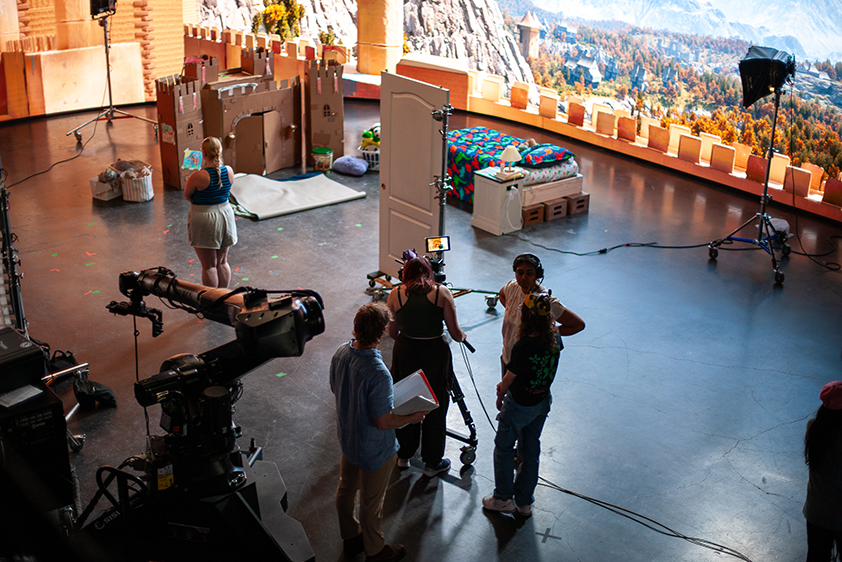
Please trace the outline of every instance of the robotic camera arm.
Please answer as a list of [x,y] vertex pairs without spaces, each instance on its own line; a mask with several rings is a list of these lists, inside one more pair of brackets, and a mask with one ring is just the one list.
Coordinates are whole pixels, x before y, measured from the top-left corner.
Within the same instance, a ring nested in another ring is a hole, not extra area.
[[[209,493],[227,490],[240,484],[240,471],[234,468],[231,459],[238,455],[232,423],[233,405],[239,395],[240,378],[271,359],[303,355],[305,343],[325,330],[322,299],[316,292],[307,290],[271,291],[243,288],[230,291],[177,280],[174,274],[163,267],[136,272],[123,272],[119,278],[120,292],[131,300],[127,303],[112,302],[107,308],[115,314],[147,317],[153,321],[153,337],[162,331],[161,312],[144,306],[143,297],[154,295],[178,308],[201,315],[205,319],[233,326],[237,339],[198,354],[184,354],[169,358],[162,365],[159,373],[135,383],[135,398],[143,408],[160,403],[162,410],[161,426],[168,434],[152,442],[162,444],[157,456],[171,459],[176,468],[176,476],[183,486],[199,486]],[[205,479],[202,467],[216,467],[208,470],[219,477]]]

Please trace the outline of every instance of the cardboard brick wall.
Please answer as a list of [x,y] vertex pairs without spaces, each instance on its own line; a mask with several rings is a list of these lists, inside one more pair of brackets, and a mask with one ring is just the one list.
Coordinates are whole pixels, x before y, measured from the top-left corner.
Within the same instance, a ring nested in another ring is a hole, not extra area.
[[785,154],[775,153],[773,155],[770,172],[770,183],[774,183],[780,185],[784,184],[787,167],[790,165],[791,161],[790,157]]
[[732,143],[732,146],[735,150],[734,169],[744,171],[747,169],[749,155],[751,154],[751,148],[745,144],[739,143]]
[[496,103],[501,99],[504,88],[504,81],[502,77],[494,75],[487,75],[483,81],[482,88],[482,98]]
[[678,158],[695,164],[699,164],[702,145],[702,141],[699,137],[683,134],[679,136]]
[[685,126],[674,123],[671,123],[668,128],[669,134],[669,153],[678,154],[679,147],[679,143],[681,135],[692,135],[690,128]]
[[[100,107],[106,87],[107,76],[104,47],[93,46],[82,49],[38,52],[24,55],[30,115],[50,114],[83,109]],[[112,96],[115,106],[144,102],[145,98],[141,73],[141,57],[138,43],[119,43],[111,45],[110,55]]]
[[470,96],[474,87],[471,74],[467,71],[467,66],[451,59],[430,55],[425,55],[410,53],[402,58],[395,67],[398,75],[440,86],[450,91],[450,104],[457,109],[467,110]]
[[519,109],[526,109],[529,102],[529,88],[528,84],[521,82],[515,82],[511,88],[510,97],[511,107]]
[[24,52],[2,52],[3,70],[5,78],[7,101],[7,113],[13,118],[19,118],[29,116],[29,111],[25,75],[24,56]]
[[721,144],[721,139],[719,136],[704,132],[699,132],[699,138],[701,139],[702,143],[700,158],[703,162],[710,162],[712,157],[712,147],[716,144]]
[[824,195],[822,201],[829,204],[834,205],[838,207],[842,207],[842,180],[834,178],[830,178],[825,182]]
[[824,169],[814,164],[807,162],[803,162],[800,167],[810,172],[811,174],[810,191],[821,191],[822,180],[824,173]]
[[568,123],[574,125],[581,127],[584,125],[585,107],[579,103],[573,102],[568,102]]
[[784,181],[784,190],[802,197],[808,197],[812,175],[810,171],[797,167],[787,166],[786,175]]
[[649,135],[649,126],[660,126],[660,120],[655,118],[650,117],[645,115],[640,115],[640,136],[643,138],[648,139]]
[[624,140],[631,142],[636,142],[637,122],[634,118],[628,117],[619,117],[617,127],[618,132],[617,139]]
[[648,147],[657,151],[665,153],[669,152],[669,144],[670,134],[668,130],[660,126],[650,125],[649,128]]
[[768,163],[766,159],[750,153],[748,156],[746,167],[746,177],[749,179],[762,184],[765,182],[766,171]]
[[544,117],[551,119],[555,119],[557,115],[559,98],[558,94],[553,90],[546,88],[540,88],[539,114]]
[[730,174],[734,172],[734,164],[736,151],[733,147],[719,144],[714,144],[711,148],[711,154],[710,167],[717,170]]
[[596,132],[610,137],[614,137],[616,118],[612,113],[601,111],[597,113],[596,126]]
[[154,95],[155,89],[155,79],[159,76],[175,75],[181,72],[184,59],[183,24],[183,7],[191,3],[180,0],[146,0],[154,18],[152,22],[140,20],[134,22],[135,28],[134,32],[135,40],[140,41],[143,48],[145,40],[155,47],[151,52],[154,58],[149,61],[154,62],[155,68],[146,68],[150,73],[145,75],[144,86],[147,91]]

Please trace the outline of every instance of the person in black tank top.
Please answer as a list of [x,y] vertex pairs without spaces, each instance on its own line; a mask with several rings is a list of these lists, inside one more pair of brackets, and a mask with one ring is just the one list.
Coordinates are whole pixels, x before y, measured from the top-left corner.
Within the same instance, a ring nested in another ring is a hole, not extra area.
[[194,248],[202,266],[202,284],[211,287],[227,288],[230,282],[231,270],[227,260],[229,247],[237,243],[237,234],[233,211],[228,201],[233,179],[233,170],[222,163],[222,145],[218,138],[208,137],[202,142],[203,163],[206,167],[191,174],[185,186],[184,197],[192,203],[188,217],[188,241]]
[[395,431],[400,447],[398,454],[398,467],[405,468],[409,466],[409,460],[421,445],[421,458],[425,462],[424,475],[431,476],[446,472],[450,467],[450,461],[444,458],[446,418],[449,401],[447,386],[448,378],[453,376],[452,357],[449,345],[443,336],[443,321],[452,339],[462,342],[466,337],[458,324],[453,296],[448,288],[434,281],[434,276],[429,260],[423,257],[405,261],[401,277],[402,284],[390,291],[387,303],[394,316],[388,327],[389,334],[395,341],[391,371],[393,379],[398,382],[421,368],[427,378],[440,406],[428,414],[422,424],[411,425]]

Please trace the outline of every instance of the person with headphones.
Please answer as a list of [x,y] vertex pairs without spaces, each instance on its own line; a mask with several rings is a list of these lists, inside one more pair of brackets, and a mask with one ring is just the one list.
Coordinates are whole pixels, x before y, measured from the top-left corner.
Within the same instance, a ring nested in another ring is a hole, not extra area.
[[448,342],[443,338],[443,322],[447,327],[449,335],[456,341],[465,341],[466,337],[457,320],[454,298],[448,288],[436,282],[430,261],[425,257],[413,257],[404,262],[400,277],[402,283],[388,294],[387,305],[394,315],[388,326],[388,334],[395,339],[391,372],[396,383],[420,369],[424,372],[440,406],[428,414],[422,424],[409,425],[396,431],[399,446],[397,466],[401,468],[409,468],[409,461],[421,444],[421,457],[425,464],[423,475],[430,477],[446,473],[452,464],[449,459],[444,458],[446,431],[446,418],[449,402],[448,381],[453,375],[452,356]]
[[540,260],[534,253],[522,253],[515,257],[512,267],[516,277],[499,290],[499,300],[505,309],[502,328],[503,346],[501,359],[502,375],[506,374],[512,348],[519,337],[518,334],[521,321],[521,308],[527,295],[534,292],[541,293],[547,293],[549,297],[551,316],[560,336],[566,336],[573,335],[585,329],[585,322],[576,314],[567,308],[540,283],[544,277],[544,269]]
[[[551,297],[547,292],[533,292],[526,296],[520,308],[521,320],[518,331],[518,341],[513,345],[505,376],[497,386],[498,429],[495,437],[494,460],[495,487],[492,495],[483,498],[482,505],[486,510],[530,516],[539,473],[540,437],[551,403],[550,387],[556,374],[562,347],[561,339],[552,316],[553,305]],[[515,476],[515,442],[520,465]]]

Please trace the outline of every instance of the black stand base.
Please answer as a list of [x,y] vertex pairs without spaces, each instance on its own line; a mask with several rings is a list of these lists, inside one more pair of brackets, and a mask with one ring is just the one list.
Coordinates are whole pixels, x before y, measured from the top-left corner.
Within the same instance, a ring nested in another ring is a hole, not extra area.
[[276,465],[266,461],[256,461],[252,468],[244,461],[247,483],[231,493],[196,499],[180,491],[160,492],[158,498],[142,500],[137,506],[131,506],[123,516],[117,507],[109,508],[72,538],[75,546],[89,552],[100,551],[94,560],[129,562],[153,560],[167,561],[202,560],[225,562],[236,560],[272,560],[294,562],[309,562],[315,560],[315,556],[301,524],[286,514],[286,488]]
[[[710,259],[715,260],[718,256],[718,249],[723,243],[736,241],[754,244],[765,251],[771,256],[775,284],[782,284],[785,278],[784,274],[780,269],[780,262],[776,257],[775,250],[773,243],[777,242],[780,246],[782,256],[787,257],[791,252],[791,248],[787,243],[784,237],[774,229],[769,215],[758,213],[755,218],[750,219],[724,238],[712,241],[708,246]],[[759,234],[757,239],[742,238],[734,235],[739,231],[751,225],[755,220],[759,220],[758,229]]]

